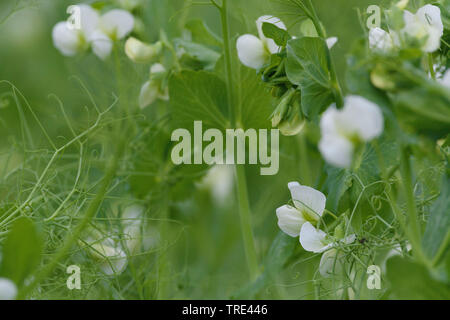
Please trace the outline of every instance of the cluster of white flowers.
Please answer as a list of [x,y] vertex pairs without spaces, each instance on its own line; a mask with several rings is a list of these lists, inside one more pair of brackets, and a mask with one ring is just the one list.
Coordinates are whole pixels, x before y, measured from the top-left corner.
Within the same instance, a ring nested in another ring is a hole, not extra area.
[[342,254],[337,247],[343,244],[352,244],[356,239],[355,235],[350,235],[344,238],[338,239],[342,235],[336,235],[332,237],[316,227],[324,212],[326,203],[326,198],[323,193],[310,187],[301,185],[297,182],[292,182],[287,185],[291,193],[292,201],[294,206],[289,205],[285,205],[276,209],[276,214],[278,218],[278,225],[282,231],[292,237],[299,237],[300,243],[305,250],[316,253],[323,253],[320,263],[319,270],[322,276],[326,277],[333,273],[339,273],[342,266],[339,258]]
[[[90,48],[99,58],[104,59],[110,56],[114,42],[125,38],[134,28],[135,20],[132,14],[127,11],[119,9],[113,9],[101,15],[94,9],[90,6],[85,4],[76,5],[77,10],[74,14],[79,17],[71,17],[68,21],[58,22],[53,29],[52,35],[55,47],[65,56],[73,56],[86,51]],[[168,90],[167,86],[163,86],[163,80],[167,73],[163,65],[159,63],[155,63],[150,68],[150,73],[149,80],[144,83],[140,91],[139,100],[139,105],[142,109],[159,99],[166,101],[169,99]],[[153,44],[146,43],[130,36],[125,43],[124,49],[126,54],[131,61],[141,64],[151,64],[161,55],[163,48],[163,44],[159,41]],[[126,7],[134,8],[140,4],[140,1],[125,1],[118,3]],[[77,18],[79,19],[79,26],[75,24]]]
[[[70,21],[63,21],[56,24],[52,32],[53,42],[56,48],[65,56],[74,56],[91,48],[94,53],[101,59],[105,59],[110,56],[113,46],[114,41],[122,39],[128,35],[134,29],[134,18],[132,14],[127,11],[119,9],[113,9],[101,15],[94,9],[90,6],[85,4],[80,4],[75,7],[79,10],[74,14],[79,15]],[[79,19],[79,25],[73,21]]]
[[371,140],[381,135],[384,128],[384,120],[383,115],[380,109],[377,105],[362,97],[358,96],[347,96],[345,100],[343,109],[338,110],[334,105],[327,109],[322,116],[320,124],[321,132],[322,137],[319,144],[319,150],[327,162],[337,167],[344,168],[350,168],[353,161],[354,150],[360,144]]
[[[283,30],[287,30],[286,26],[279,18],[269,15],[265,15],[260,17],[256,20],[256,24],[258,33],[258,37],[251,34],[245,34],[239,37],[237,40],[236,46],[239,58],[242,64],[250,68],[258,70],[260,69],[269,63],[271,54],[280,53],[281,47],[277,45],[273,39],[270,39],[265,36],[262,27],[264,23],[269,23],[274,25]],[[334,37],[327,39],[327,44],[329,48],[333,47],[339,39]]]
[[422,43],[421,49],[425,52],[430,53],[434,52],[440,48],[440,44],[444,29],[441,17],[441,12],[439,7],[428,4],[419,9],[415,15],[406,9],[403,13],[404,26],[402,30],[398,31],[391,30],[388,32],[378,27],[371,29],[369,33],[369,44],[371,49],[379,53],[390,54],[395,48],[400,47],[402,38],[406,39],[413,39]]
[[16,286],[12,280],[5,278],[0,278],[0,300],[13,300],[16,298],[18,291]]

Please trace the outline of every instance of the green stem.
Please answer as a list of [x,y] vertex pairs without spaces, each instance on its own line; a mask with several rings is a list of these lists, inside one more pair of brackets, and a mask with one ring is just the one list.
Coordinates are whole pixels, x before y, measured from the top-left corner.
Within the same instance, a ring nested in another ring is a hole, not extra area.
[[245,167],[242,165],[236,165],[235,167],[237,187],[237,192],[239,205],[240,219],[243,238],[247,262],[251,280],[257,279],[258,271],[258,266],[256,252],[251,224],[250,204],[248,198],[247,186],[245,174]]
[[420,238],[421,238],[420,232],[420,228],[418,224],[418,216],[414,196],[413,186],[411,165],[409,156],[409,152],[404,146],[401,155],[401,172],[405,194],[407,203],[408,226],[411,244],[413,248],[413,252],[420,261],[427,262],[423,255]]
[[236,119],[235,110],[233,106],[234,100],[234,89],[232,75],[232,63],[231,59],[232,55],[231,50],[229,29],[228,20],[228,11],[227,0],[223,0],[222,6],[220,10],[221,16],[222,26],[222,30],[224,45],[224,55],[226,67],[227,92],[228,104],[228,108],[231,125],[234,127],[236,126]]
[[433,80],[436,80],[436,74],[434,68],[434,64],[433,57],[432,53],[429,53],[428,56],[428,61],[429,71],[431,76]]
[[[241,165],[236,165],[235,168],[236,178],[237,194],[239,205],[240,220],[244,243],[245,253],[251,280],[257,279],[258,271],[258,265],[256,252],[251,222],[251,216],[245,172],[245,167]],[[221,16],[223,40],[224,40],[224,55],[226,67],[227,92],[228,102],[228,107],[231,126],[236,128],[236,114],[234,106],[234,89],[232,75],[232,57],[230,41],[227,0],[223,0],[221,7],[217,6],[220,10]]]

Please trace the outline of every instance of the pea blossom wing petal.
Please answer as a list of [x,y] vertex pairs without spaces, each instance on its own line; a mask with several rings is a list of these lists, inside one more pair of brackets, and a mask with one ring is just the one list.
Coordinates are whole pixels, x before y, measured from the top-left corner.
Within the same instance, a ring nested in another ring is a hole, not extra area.
[[54,46],[65,56],[73,56],[82,51],[82,40],[79,35],[78,31],[69,27],[66,21],[60,22],[55,25],[52,31],[52,37]]
[[312,188],[307,186],[303,186],[296,182],[292,182],[288,184],[294,204],[298,209],[304,211],[309,212],[312,210],[317,216],[314,217],[317,221],[321,215],[322,216],[326,203],[326,199],[325,195],[321,192]]
[[334,249],[331,249],[325,252],[324,252],[321,258],[319,266],[319,271],[322,276],[326,278],[330,277],[334,274],[340,274],[342,271],[342,264],[339,259],[340,255],[338,254],[338,250]]
[[442,36],[444,29],[443,23],[441,17],[441,11],[439,7],[429,4],[427,4],[419,9],[416,14],[416,15],[421,22],[430,26],[437,31],[438,36]]
[[300,242],[302,246],[305,250],[310,252],[319,253],[323,252],[331,247],[331,244],[326,244],[325,241],[326,237],[326,233],[319,229],[317,229],[309,222],[303,223],[300,233]]
[[322,155],[326,161],[330,164],[339,168],[350,168],[352,163],[354,148],[353,144],[348,140],[338,135],[333,135],[327,134],[321,137],[319,144],[319,149]]
[[369,45],[371,49],[382,53],[387,53],[391,50],[392,50],[394,46],[394,42],[390,34],[384,30],[378,27],[374,28],[372,28],[369,32]]
[[81,5],[77,5],[80,10],[80,24],[81,30],[86,38],[88,38],[97,30],[99,22],[99,15],[97,11],[90,6],[85,4],[79,4]]
[[105,59],[110,56],[112,49],[113,45],[112,41],[107,35],[102,32],[98,30],[92,34],[92,35],[89,40],[90,40],[92,49],[95,54],[100,58],[104,60]]
[[134,18],[132,14],[127,11],[118,9],[114,9],[102,15],[101,20],[101,27],[103,31],[113,38],[122,39],[133,30],[134,26]]
[[269,54],[266,49],[263,42],[255,36],[248,34],[239,37],[236,44],[239,58],[242,63],[246,66],[250,68],[258,70],[264,66],[269,60]]
[[283,205],[285,206],[280,207],[276,210],[276,214],[278,218],[278,225],[282,231],[292,237],[296,237],[299,236],[302,225],[306,222],[302,215],[300,211],[293,207],[288,205]]
[[384,126],[384,122],[383,115],[379,107],[374,103],[360,96],[348,96],[345,100],[345,107],[337,116],[338,128],[343,132],[351,135],[355,133],[364,141],[369,141],[379,136],[383,132]]

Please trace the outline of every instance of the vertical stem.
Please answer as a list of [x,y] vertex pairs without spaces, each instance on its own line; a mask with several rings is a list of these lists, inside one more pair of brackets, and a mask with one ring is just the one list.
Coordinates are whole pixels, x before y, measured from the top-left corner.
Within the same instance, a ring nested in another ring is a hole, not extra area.
[[428,61],[429,71],[432,79],[435,80],[436,80],[436,74],[434,68],[434,64],[433,57],[432,53],[429,53],[428,56]]
[[[246,257],[251,280],[254,280],[258,274],[258,265],[251,222],[251,216],[245,172],[245,167],[242,165],[236,165],[235,168],[237,193],[239,208],[240,219]],[[220,9],[222,25],[222,31],[224,43],[224,54],[226,69],[228,107],[231,126],[236,128],[236,114],[234,105],[234,89],[232,75],[232,58],[228,19],[228,11],[227,0],[223,0],[222,5]]]
[[220,12],[221,12],[222,30],[224,45],[224,55],[226,67],[227,92],[228,104],[228,108],[231,125],[232,127],[236,127],[236,118],[234,105],[234,89],[232,75],[232,71],[231,50],[229,30],[228,21],[228,11],[227,0],[223,0],[223,3]]
[[408,226],[410,238],[414,253],[419,260],[426,263],[426,258],[425,260],[422,253],[421,244],[420,238],[421,238],[419,225],[418,224],[418,218],[416,206],[414,196],[413,186],[411,165],[409,157],[409,152],[404,146],[401,153],[401,172],[406,199],[407,204]]
[[235,167],[237,187],[237,191],[239,207],[241,227],[244,243],[245,252],[249,271],[251,280],[257,279],[258,271],[258,266],[253,234],[251,224],[250,204],[249,204],[245,171],[245,167],[242,165],[236,165]]

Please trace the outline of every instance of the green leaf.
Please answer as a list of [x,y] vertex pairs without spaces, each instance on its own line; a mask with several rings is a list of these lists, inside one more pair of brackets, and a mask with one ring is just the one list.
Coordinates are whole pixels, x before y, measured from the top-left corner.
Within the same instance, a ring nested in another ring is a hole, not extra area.
[[29,218],[19,218],[13,225],[5,241],[2,257],[2,264],[0,270],[0,276],[11,279],[16,285],[21,286],[26,278],[34,271],[40,262],[42,250],[42,243],[34,224]]
[[271,23],[264,22],[262,26],[262,30],[266,38],[273,39],[275,43],[279,46],[283,47],[286,46],[287,42],[289,39],[289,35],[287,31],[278,27],[275,25]]
[[325,182],[324,189],[327,194],[327,199],[326,206],[327,204],[327,209],[333,212],[337,212],[339,204],[340,199],[349,188],[350,186],[348,180],[351,176],[348,170],[343,169],[339,169],[328,165],[326,169],[327,173],[327,178]]
[[211,73],[203,71],[190,71],[186,70],[172,76],[169,81],[170,105],[174,124],[179,128],[192,128],[194,121],[202,121],[204,127],[223,129],[227,127],[228,121],[226,116],[228,99],[226,93],[226,85],[220,78]]
[[175,42],[176,46],[185,50],[184,59],[189,58],[198,64],[200,69],[209,70],[213,70],[215,67],[217,62],[220,58],[221,54],[214,50],[204,45],[184,40],[180,39],[176,39]]
[[423,266],[403,258],[396,256],[387,261],[387,277],[390,283],[393,296],[397,299],[418,300],[446,300],[450,298],[450,285],[442,283],[432,278],[427,269]]
[[286,72],[288,77],[291,82],[301,87],[302,103],[302,109],[306,117],[310,118],[314,118],[333,102],[334,98],[331,88],[332,87],[330,79],[327,54],[327,47],[326,43],[323,39],[315,37],[301,37],[303,38],[289,40],[287,46],[287,55]]
[[283,267],[291,256],[298,245],[298,239],[288,236],[280,231],[274,241],[268,252],[264,262],[264,272],[253,282],[244,287],[240,290],[237,293],[233,298],[240,299],[250,299],[255,297],[276,275]]
[[222,40],[209,29],[207,25],[203,21],[199,19],[189,21],[186,25],[186,29],[191,32],[192,40],[193,42],[218,47],[222,47]]
[[450,100],[439,92],[425,89],[425,88],[418,87],[413,89],[402,91],[394,97],[394,101],[399,117],[403,123],[409,125],[419,132],[427,134],[434,138],[439,138],[448,133],[450,129]]
[[255,129],[266,128],[271,128],[270,116],[273,111],[272,103],[272,97],[266,88],[265,84],[260,81],[260,79],[256,73],[248,68],[241,67],[240,77],[238,81],[238,87],[237,92],[239,96],[241,116],[240,118],[241,124],[244,129],[255,128]]
[[438,199],[436,200],[431,209],[431,214],[429,218],[423,238],[423,245],[424,251],[430,259],[434,259],[438,253],[444,254],[448,246],[448,242],[450,235],[450,216],[449,212],[450,208],[450,177],[446,175],[442,184],[441,193]]

